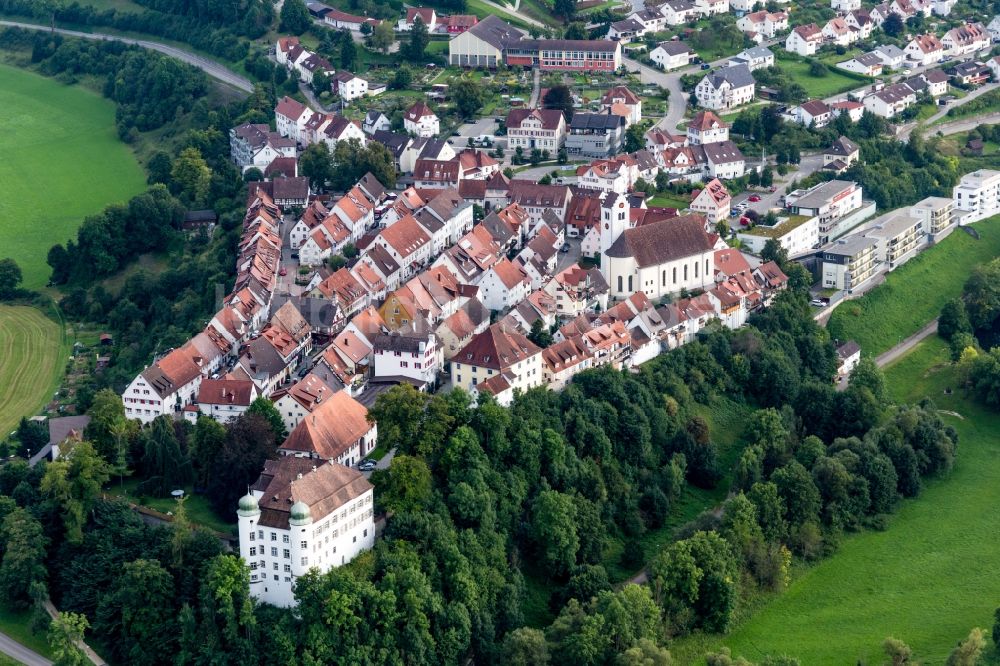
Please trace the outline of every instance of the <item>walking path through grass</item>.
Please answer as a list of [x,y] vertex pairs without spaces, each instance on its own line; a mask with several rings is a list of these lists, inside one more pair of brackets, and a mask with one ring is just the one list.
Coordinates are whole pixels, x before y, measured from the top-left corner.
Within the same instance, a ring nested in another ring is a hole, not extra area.
[[918,499],[902,503],[885,532],[868,532],[847,537],[836,554],[800,574],[786,591],[768,602],[727,637],[701,637],[679,643],[672,651],[682,664],[696,662],[706,650],[728,645],[734,652],[755,661],[765,654],[787,654],[799,658],[802,664],[883,663],[882,642],[888,636],[899,638],[914,648],[914,658],[925,664],[943,664],[952,647],[975,626],[991,628],[994,609],[1000,605],[1000,547],[1000,513],[997,509],[997,490],[1000,486],[1000,414],[983,408],[959,393],[944,394],[956,385],[944,342],[932,336],[885,371],[895,400],[912,402],[929,395],[941,411],[943,419],[961,434],[954,470],[946,477],[930,482]]
[[945,302],[960,295],[964,284],[973,268],[1000,255],[1000,215],[972,225],[982,238],[977,241],[958,229],[938,245],[927,249],[888,275],[886,281],[859,299],[841,304],[831,315],[827,328],[834,339],[858,341],[865,355],[877,356],[919,330],[938,315]]

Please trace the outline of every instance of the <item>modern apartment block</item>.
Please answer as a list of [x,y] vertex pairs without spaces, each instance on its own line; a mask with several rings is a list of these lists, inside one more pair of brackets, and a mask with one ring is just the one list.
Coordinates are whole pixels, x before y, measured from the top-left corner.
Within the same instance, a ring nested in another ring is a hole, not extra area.
[[981,220],[994,215],[1000,214],[1000,171],[981,169],[965,175],[953,189],[953,195],[955,211],[960,223],[969,223]]
[[876,253],[877,260],[887,265],[889,270],[893,270],[917,254],[925,239],[922,220],[904,213],[893,215],[870,230],[865,234],[870,238],[877,240]]
[[910,207],[910,215],[921,220],[923,224],[923,232],[928,235],[931,242],[938,242],[948,235],[954,228],[955,218],[954,200],[946,197],[928,197]]
[[833,288],[850,292],[873,276],[877,265],[876,258],[877,239],[864,236],[852,236],[836,242],[823,250],[821,255],[823,288]]

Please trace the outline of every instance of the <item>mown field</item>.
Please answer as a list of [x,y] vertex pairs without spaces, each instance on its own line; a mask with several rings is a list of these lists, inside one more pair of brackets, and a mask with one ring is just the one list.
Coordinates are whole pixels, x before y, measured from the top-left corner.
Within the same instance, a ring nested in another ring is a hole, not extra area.
[[115,132],[113,103],[80,86],[67,86],[49,78],[0,64],[0,106],[4,111],[0,118],[0,170],[0,257],[13,257],[21,267],[27,289],[45,286],[50,271],[45,256],[52,244],[69,241],[86,215],[98,212],[109,203],[123,202],[144,188],[144,175],[129,147],[119,141]]
[[4,436],[15,428],[21,417],[32,415],[49,400],[59,381],[69,352],[61,325],[43,315],[41,311],[32,307],[0,305],[0,436]]
[[[996,489],[1000,483],[1000,414],[977,405],[960,392],[944,393],[956,385],[944,342],[933,336],[886,370],[889,384],[896,401],[915,401],[927,395],[933,399],[946,421],[958,430],[960,437],[955,466],[949,476],[930,482],[918,499],[905,502],[891,518],[887,531],[863,533],[846,538],[835,555],[811,568],[804,569],[787,591],[764,605],[729,636],[682,642],[673,651],[683,664],[693,662],[708,649],[724,645],[754,661],[765,654],[788,654],[799,658],[802,664],[884,663],[881,642],[890,635],[910,644],[916,660],[924,664],[943,664],[953,646],[975,626],[991,629],[994,609],[1000,606],[1000,550],[996,546],[996,535],[1000,533],[1000,513],[996,509]],[[995,663],[992,646],[984,663]]]
[[1000,256],[1000,215],[975,224],[974,228],[982,237],[978,241],[957,229],[940,244],[923,252],[887,276],[887,281],[859,299],[842,304],[833,312],[827,327],[834,339],[858,341],[865,355],[878,355],[919,330],[938,315],[945,302],[960,295],[965,282],[974,266]]

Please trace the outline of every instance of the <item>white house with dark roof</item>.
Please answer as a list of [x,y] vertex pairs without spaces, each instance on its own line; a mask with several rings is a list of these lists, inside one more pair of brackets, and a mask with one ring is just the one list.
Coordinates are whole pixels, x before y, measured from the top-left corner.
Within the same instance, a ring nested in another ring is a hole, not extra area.
[[695,94],[700,106],[715,110],[730,109],[753,101],[755,92],[755,81],[748,67],[744,65],[738,65],[721,68],[707,75],[696,85]]
[[343,101],[348,102],[367,95],[369,88],[369,84],[367,80],[356,75],[348,71],[344,70],[337,73],[330,78],[332,91],[341,97]]
[[668,0],[659,6],[661,13],[665,16],[667,25],[672,26],[680,25],[688,22],[694,18],[700,13],[692,0]]
[[751,72],[758,69],[769,67],[775,64],[775,55],[768,47],[762,46],[756,46],[744,50],[729,60],[729,65],[737,65],[742,64],[747,66]]
[[705,167],[709,175],[713,178],[729,179],[742,177],[746,170],[746,158],[733,141],[723,141],[706,144],[701,146],[705,156]]
[[661,42],[650,53],[650,59],[661,69],[668,71],[687,66],[690,62],[693,53],[689,46],[683,42],[674,40]]
[[873,52],[868,52],[842,62],[836,64],[837,68],[871,77],[876,77],[882,74],[884,66],[882,58],[877,54]]
[[888,44],[878,46],[871,52],[881,60],[884,68],[893,69],[898,69],[902,67],[906,57],[906,53],[901,49],[894,45]]

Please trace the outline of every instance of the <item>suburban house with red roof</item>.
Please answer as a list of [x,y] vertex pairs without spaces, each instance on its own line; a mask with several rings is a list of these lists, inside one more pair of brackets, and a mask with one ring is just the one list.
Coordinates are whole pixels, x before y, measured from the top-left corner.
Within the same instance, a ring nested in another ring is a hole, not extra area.
[[428,138],[437,136],[440,131],[440,124],[439,119],[426,103],[421,101],[416,103],[406,110],[403,117],[404,128],[407,132],[419,137]]
[[721,181],[716,178],[707,183],[703,189],[693,194],[690,209],[695,212],[705,215],[707,223],[714,225],[721,220],[725,220],[729,217],[731,202],[731,197],[728,191]]
[[804,56],[810,56],[815,54],[824,41],[824,36],[822,30],[814,23],[794,27],[785,40],[785,50]]
[[567,127],[563,113],[555,109],[512,109],[507,115],[505,122],[507,133],[509,149],[513,151],[519,148],[529,154],[533,149],[548,150],[553,157],[565,143],[567,135]]

